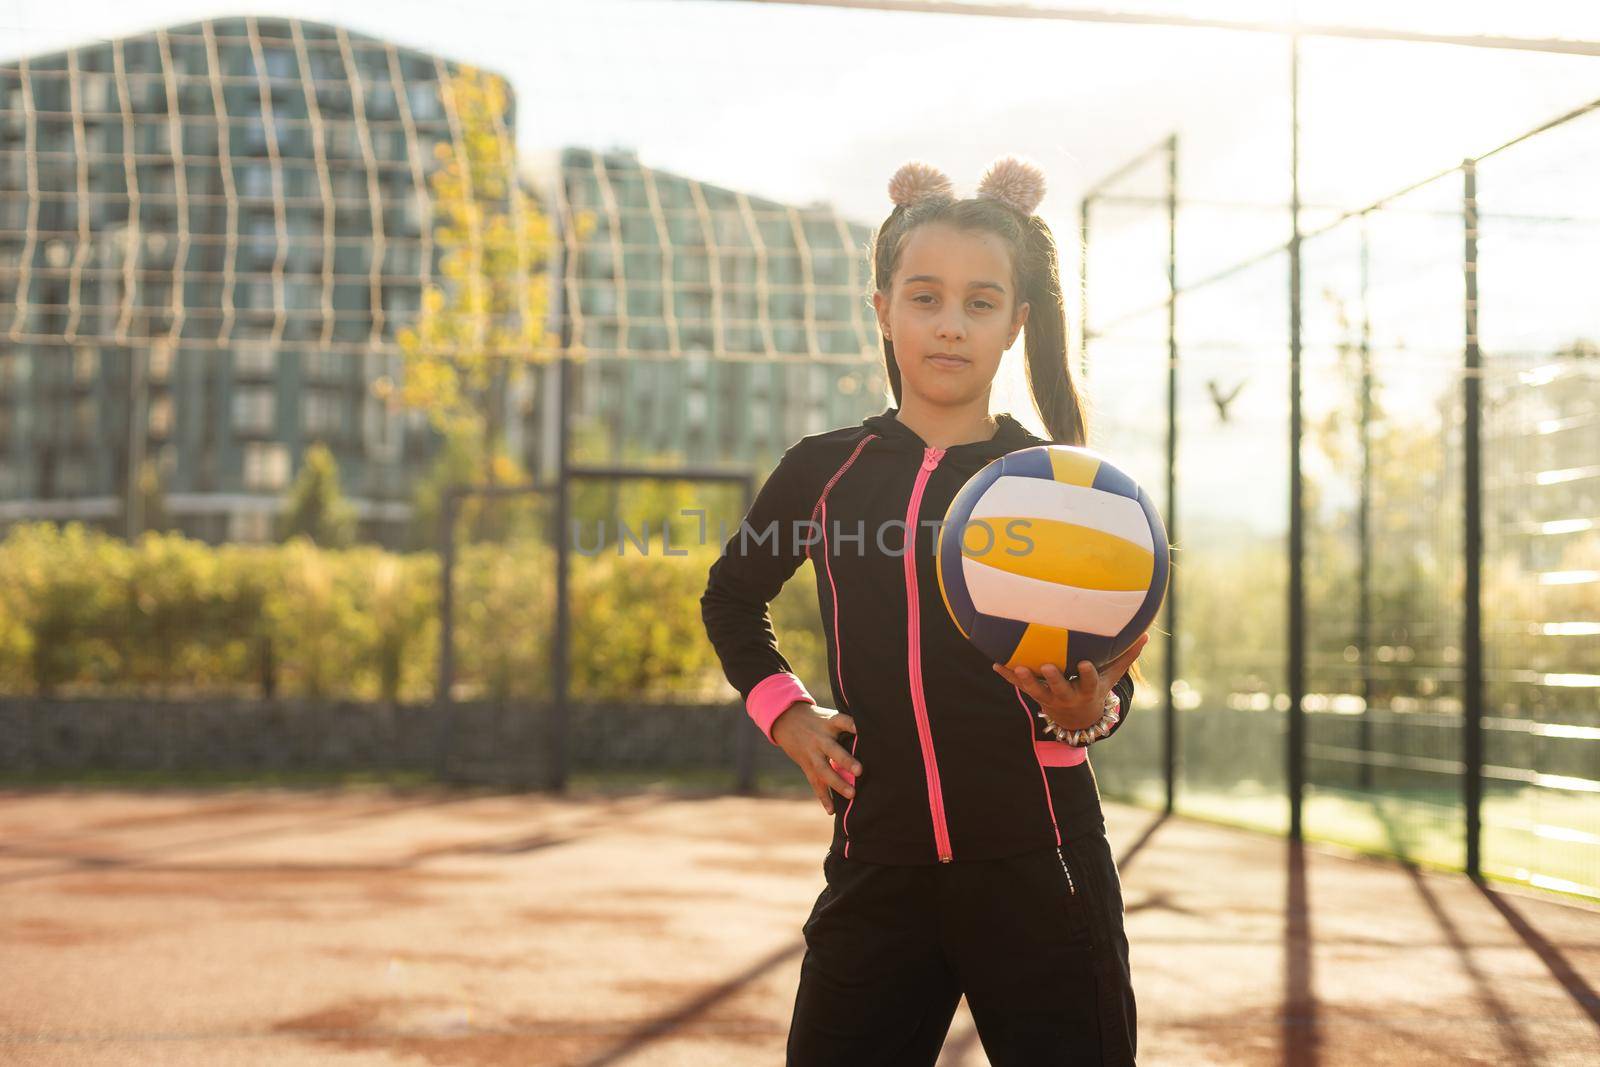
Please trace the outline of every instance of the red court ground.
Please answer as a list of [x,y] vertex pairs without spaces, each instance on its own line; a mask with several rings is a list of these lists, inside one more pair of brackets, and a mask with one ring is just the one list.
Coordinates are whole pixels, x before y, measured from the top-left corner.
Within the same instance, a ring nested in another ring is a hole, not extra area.
[[[803,948],[800,927],[819,891],[830,821],[813,799],[699,796],[665,790],[528,796],[368,789],[135,791],[66,789],[0,792],[0,1062],[22,1064],[305,1064],[569,1067],[779,1064]],[[1108,804],[1109,835],[1122,869],[1145,1066],[1600,1064],[1600,911],[1311,847],[1298,851],[1280,839]],[[987,1063],[964,1005],[940,1059],[946,1067]]]

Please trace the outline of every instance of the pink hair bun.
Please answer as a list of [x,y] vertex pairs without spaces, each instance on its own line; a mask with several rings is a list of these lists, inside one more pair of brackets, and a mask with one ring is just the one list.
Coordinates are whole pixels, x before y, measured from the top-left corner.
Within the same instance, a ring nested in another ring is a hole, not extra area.
[[929,196],[949,196],[952,188],[951,180],[942,172],[930,164],[920,161],[911,161],[902,165],[890,180],[888,188],[892,202],[903,207]]
[[1005,203],[1024,216],[1032,216],[1043,197],[1045,190],[1044,174],[1036,164],[1017,156],[1004,156],[992,163],[979,184],[977,195],[998,200]]

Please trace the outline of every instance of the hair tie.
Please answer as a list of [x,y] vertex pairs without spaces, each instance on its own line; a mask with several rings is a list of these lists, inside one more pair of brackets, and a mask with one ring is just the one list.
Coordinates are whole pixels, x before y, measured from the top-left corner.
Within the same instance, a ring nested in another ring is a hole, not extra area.
[[978,186],[977,195],[1000,201],[1026,217],[1032,217],[1045,192],[1045,179],[1042,170],[1032,162],[1014,155],[1008,155],[997,160],[989,167]]
[[888,188],[891,200],[900,207],[906,207],[919,200],[932,196],[950,196],[952,183],[946,175],[931,164],[915,160],[903,164],[890,180]]

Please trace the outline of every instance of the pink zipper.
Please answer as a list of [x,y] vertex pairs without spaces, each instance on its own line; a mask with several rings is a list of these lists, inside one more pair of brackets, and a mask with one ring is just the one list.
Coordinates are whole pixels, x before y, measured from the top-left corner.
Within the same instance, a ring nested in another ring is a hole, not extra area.
[[953,857],[948,834],[937,765],[921,677],[919,611],[918,605],[915,544],[920,502],[929,476],[945,453],[946,449],[927,447],[911,496],[907,512],[906,550],[904,554],[908,612],[908,663],[911,694],[921,745],[936,843],[940,862],[951,862]]

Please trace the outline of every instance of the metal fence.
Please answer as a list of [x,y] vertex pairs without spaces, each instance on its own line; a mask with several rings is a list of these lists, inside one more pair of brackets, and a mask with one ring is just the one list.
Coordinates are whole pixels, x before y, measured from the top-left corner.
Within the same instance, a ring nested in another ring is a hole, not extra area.
[[[1146,652],[1146,673],[1166,684],[1164,707],[1133,719],[1096,762],[1107,795],[1592,897],[1600,890],[1600,460],[1600,308],[1592,294],[1600,224],[1592,177],[1600,154],[1600,100],[1354,210],[1328,212],[1314,228],[1294,186],[1287,240],[1221,268],[1185,269],[1217,262],[1238,217],[1265,214],[1260,206],[1184,201],[1179,138],[1169,138],[1095,186],[1082,202],[1085,369],[1109,402],[1101,413],[1102,443],[1153,487],[1162,483],[1175,563],[1162,640]],[[1118,383],[1165,381],[1163,440],[1154,402]]]

